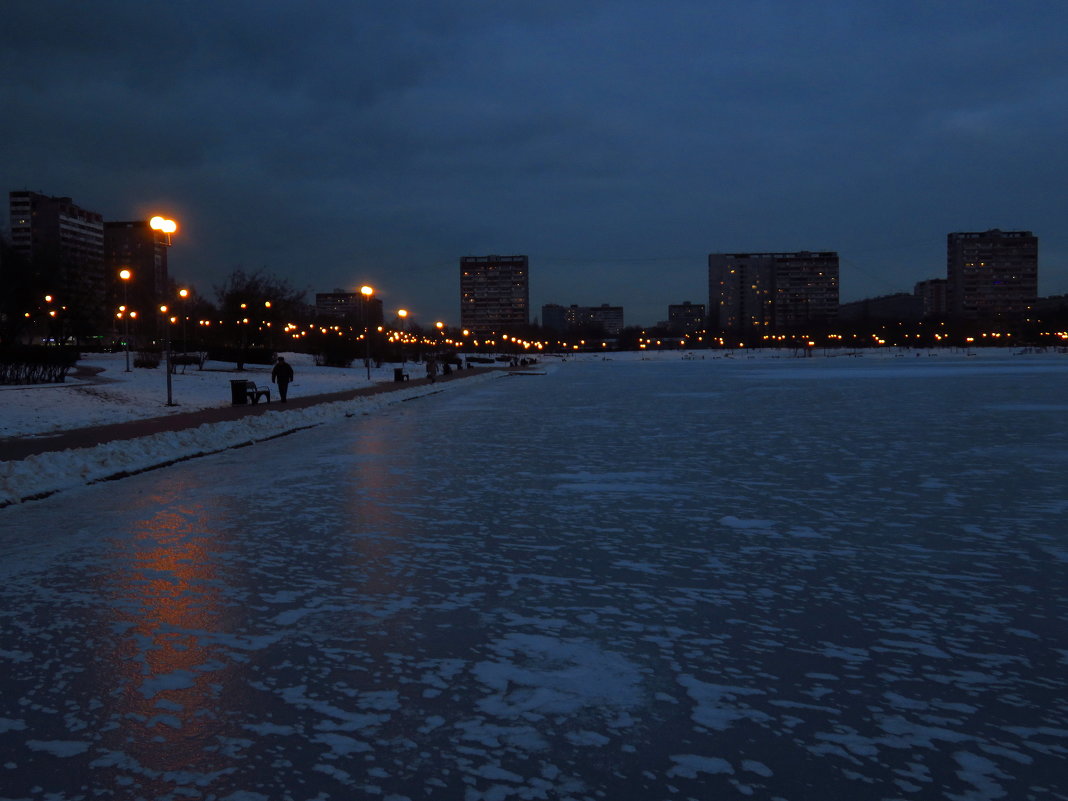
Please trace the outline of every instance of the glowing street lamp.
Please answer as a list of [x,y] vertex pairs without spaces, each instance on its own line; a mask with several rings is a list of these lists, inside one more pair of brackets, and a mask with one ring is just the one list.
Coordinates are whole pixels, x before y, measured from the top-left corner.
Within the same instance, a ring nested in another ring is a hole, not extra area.
[[367,373],[367,378],[369,382],[371,377],[370,370],[370,330],[369,326],[370,314],[370,308],[369,303],[374,293],[374,288],[368,285],[361,286],[360,292],[364,298],[364,302],[363,317],[365,325],[365,365]]
[[187,327],[186,323],[188,316],[185,302],[188,298],[190,294],[188,289],[183,288],[178,290],[179,297],[183,303],[182,306],[183,310],[182,319],[183,349],[183,354],[188,354],[187,345]]
[[167,317],[169,309],[167,305],[159,305],[159,312],[164,315],[165,331],[165,365],[167,392],[167,406],[174,406],[172,390],[171,344],[170,333],[170,318]]
[[169,247],[171,244],[171,235],[177,231],[177,223],[173,220],[165,218],[161,216],[154,216],[149,221],[149,225],[151,229],[162,233],[166,236],[165,243]]
[[128,269],[122,269],[118,274],[123,283],[124,295],[123,313],[124,323],[125,354],[126,362],[125,372],[131,372],[130,364],[129,343],[129,319],[130,315],[128,301],[128,286],[129,282],[132,277],[132,272]]
[[406,364],[405,333],[407,326],[407,319],[410,312],[406,309],[402,308],[397,310],[397,316],[399,320],[398,328],[400,333],[398,339],[398,343],[402,359],[402,365]]
[[[165,315],[166,345],[167,406],[178,405],[173,402],[172,389],[172,364],[170,322],[166,317],[168,310],[167,305],[160,305],[160,312]],[[149,221],[149,227],[153,230],[158,231],[165,235],[164,244],[169,247],[172,243],[171,235],[177,231],[177,224],[174,220],[165,218],[161,216],[153,216]]]

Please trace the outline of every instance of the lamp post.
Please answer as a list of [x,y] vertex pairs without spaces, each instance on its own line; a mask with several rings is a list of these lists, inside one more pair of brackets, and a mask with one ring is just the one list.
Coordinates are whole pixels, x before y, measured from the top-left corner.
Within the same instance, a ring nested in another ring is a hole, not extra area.
[[365,326],[365,365],[367,373],[367,378],[369,382],[371,377],[370,368],[370,329],[369,325],[370,309],[370,301],[374,291],[373,287],[365,285],[361,287],[360,291],[364,298],[363,319]]
[[236,321],[236,323],[241,333],[237,364],[237,371],[243,371],[246,357],[247,345],[247,329],[249,322],[247,315],[248,304],[242,301],[239,305],[238,315],[240,315]]
[[173,402],[172,385],[172,368],[171,345],[170,325],[174,318],[168,318],[167,315],[169,310],[166,305],[161,305],[158,310],[164,315],[165,335],[165,362],[167,394],[167,406],[173,406],[178,405]]
[[186,325],[188,316],[187,311],[187,306],[185,302],[190,294],[188,289],[183,288],[178,290],[178,294],[182,301],[182,323],[183,345],[183,355],[187,355],[187,327]]
[[[149,221],[149,226],[152,230],[160,232],[164,237],[162,244],[168,248],[171,244],[171,235],[177,231],[177,223],[173,220],[164,218],[160,216],[154,216]],[[165,338],[166,360],[167,402],[166,406],[174,406],[172,391],[171,337],[170,332],[170,319],[165,318],[166,334]],[[169,310],[166,305],[160,305],[160,310],[165,316]]]
[[123,283],[124,295],[123,313],[124,325],[125,355],[126,366],[125,367],[125,372],[131,372],[129,348],[129,318],[130,312],[128,302],[128,285],[132,275],[130,269],[124,269],[119,272],[119,276]]
[[402,308],[397,311],[397,315],[399,319],[399,323],[398,327],[400,330],[399,344],[402,358],[402,365],[406,363],[405,339],[407,318],[409,314],[408,310]]
[[150,228],[161,232],[166,237],[163,243],[167,246],[171,246],[171,235],[177,231],[177,225],[175,221],[158,216],[155,216],[150,219],[149,224]]
[[272,325],[273,320],[271,319],[274,315],[272,313],[272,303],[269,299],[264,302],[264,315],[267,319],[263,321],[268,330],[266,339],[267,343],[267,347],[273,351],[275,343],[274,338],[274,331]]

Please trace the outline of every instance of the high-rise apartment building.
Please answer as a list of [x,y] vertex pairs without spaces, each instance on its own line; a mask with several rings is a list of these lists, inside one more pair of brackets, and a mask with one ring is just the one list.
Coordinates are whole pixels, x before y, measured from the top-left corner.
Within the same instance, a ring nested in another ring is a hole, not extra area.
[[706,306],[702,304],[694,304],[689,301],[685,301],[680,304],[668,304],[668,329],[674,332],[685,332],[698,330],[704,326],[706,314]]
[[921,316],[925,318],[933,318],[944,317],[948,312],[947,299],[947,279],[929,279],[915,283],[914,294],[919,300],[921,307]]
[[12,248],[29,261],[41,279],[45,289],[74,314],[87,318],[111,316],[106,307],[106,283],[104,267],[104,228],[102,216],[77,206],[70,197],[53,197],[29,191],[12,191],[9,195]]
[[605,304],[598,306],[580,306],[572,304],[565,311],[565,319],[568,329],[581,332],[588,331],[592,334],[601,334],[609,336],[618,336],[624,326],[624,307]]
[[463,328],[478,332],[508,332],[525,327],[529,321],[529,280],[528,257],[524,255],[504,256],[491,255],[482,257],[470,256],[462,258],[460,264],[461,324]]
[[1036,302],[1038,282],[1038,239],[1029,231],[1004,231],[994,229],[983,232],[960,232],[947,234],[947,296],[950,314],[957,317],[972,319],[986,319],[1024,314]]
[[788,330],[829,321],[836,317],[838,308],[839,257],[836,252],[801,252],[709,254],[709,315],[711,325],[722,330],[757,333],[775,330]]
[[587,334],[591,336],[618,336],[624,326],[624,310],[622,306],[612,306],[608,304],[597,306],[581,306],[574,304],[567,307],[557,304],[547,304],[542,306],[542,326],[546,331],[561,334]]
[[[122,298],[126,298],[132,308],[144,314],[146,310],[154,308],[168,296],[169,283],[167,234],[152,229],[147,221],[104,222],[104,254],[106,281],[111,293],[112,305],[122,302]],[[118,273],[127,268],[131,273],[128,286],[123,288]]]
[[315,310],[318,317],[343,321],[357,328],[376,328],[384,323],[383,301],[376,297],[367,297],[359,292],[349,292],[339,289],[329,293],[315,293]]

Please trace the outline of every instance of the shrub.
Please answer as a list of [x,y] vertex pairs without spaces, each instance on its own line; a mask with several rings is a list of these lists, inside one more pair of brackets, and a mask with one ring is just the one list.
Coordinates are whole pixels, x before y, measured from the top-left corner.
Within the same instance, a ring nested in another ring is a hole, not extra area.
[[149,351],[143,350],[138,352],[133,361],[133,366],[139,368],[155,368],[159,366],[161,359],[161,354],[157,351]]
[[0,350],[0,384],[17,384],[62,383],[70,369],[74,367],[80,355],[78,349],[69,347],[21,345],[13,345]]
[[355,359],[363,353],[363,347],[351,341],[347,342],[339,338],[336,342],[328,337],[320,346],[315,356],[315,362],[317,366],[350,367]]
[[199,352],[191,352],[186,354],[172,354],[171,359],[172,365],[196,365],[198,369],[202,369],[206,354]]

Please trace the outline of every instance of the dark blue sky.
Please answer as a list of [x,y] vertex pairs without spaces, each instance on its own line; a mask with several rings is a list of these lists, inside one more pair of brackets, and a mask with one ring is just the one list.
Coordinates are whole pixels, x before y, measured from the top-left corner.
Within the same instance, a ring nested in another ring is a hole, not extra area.
[[65,195],[111,219],[135,219],[163,209],[182,224],[171,255],[172,273],[208,294],[233,267],[265,268],[312,292],[373,283],[389,309],[407,305],[421,321],[458,321],[458,261],[462,255],[529,254],[535,315],[543,303],[623,304],[628,323],[653,324],[677,301],[707,302],[706,257],[715,251],[839,250],[842,300],[911,289],[916,280],[945,275],[945,233],[993,228],[1033,230],[1040,238],[1040,294],[1068,293],[1068,48],[1068,2],[765,0],[742,3],[602,0],[310,2],[59,2],[5,3],[0,31],[0,180],[2,187]]

